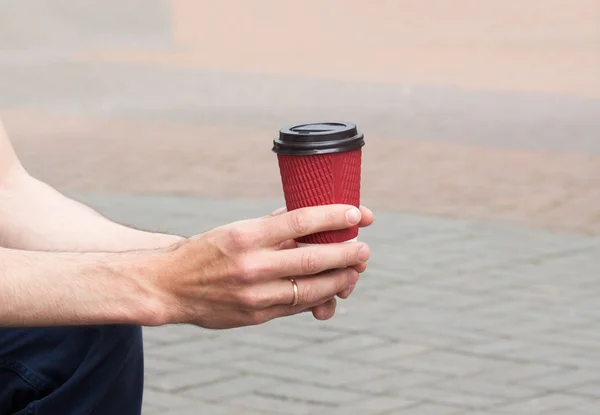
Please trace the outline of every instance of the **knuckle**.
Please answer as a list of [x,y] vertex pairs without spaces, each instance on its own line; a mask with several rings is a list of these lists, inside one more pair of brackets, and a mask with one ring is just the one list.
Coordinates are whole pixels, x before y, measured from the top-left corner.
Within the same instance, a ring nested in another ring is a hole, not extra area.
[[292,232],[299,235],[303,235],[307,233],[309,229],[308,221],[306,219],[300,212],[296,212],[290,216],[289,222]]
[[358,250],[354,248],[350,248],[350,249],[346,248],[344,253],[343,255],[344,265],[348,266],[356,264],[360,262],[358,256]]
[[312,252],[307,252],[302,254],[301,261],[301,272],[304,274],[313,274],[319,271],[320,259],[316,253],[311,251]]
[[325,216],[325,221],[328,226],[332,227],[337,224],[340,220],[340,215],[343,219],[344,217],[345,216],[339,214],[339,212],[335,210],[331,209],[330,209],[326,211]]
[[316,294],[315,289],[310,283],[306,283],[299,287],[299,302],[302,303],[308,303],[313,302]]
[[251,310],[257,310],[261,308],[261,298],[260,293],[253,289],[245,289],[239,291],[237,297],[237,301],[239,305],[240,305],[242,309]]
[[240,283],[245,284],[249,284],[254,282],[261,275],[262,269],[260,262],[254,260],[250,257],[247,256],[236,259],[234,267],[235,273]]
[[259,310],[261,311],[255,311],[249,314],[248,321],[249,319],[249,325],[259,325],[264,323],[270,320],[271,318],[267,312],[263,310]]
[[249,231],[240,227],[232,226],[227,229],[226,234],[226,248],[231,251],[237,252],[239,251],[243,251],[251,247],[254,239],[254,235]]

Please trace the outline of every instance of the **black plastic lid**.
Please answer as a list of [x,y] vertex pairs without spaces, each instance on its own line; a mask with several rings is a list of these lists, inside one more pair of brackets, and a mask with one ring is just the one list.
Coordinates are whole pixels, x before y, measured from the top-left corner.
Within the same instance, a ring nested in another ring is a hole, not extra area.
[[362,133],[359,133],[355,124],[346,122],[321,122],[319,123],[313,123],[301,124],[281,129],[278,138],[273,141],[273,146],[272,151],[278,154],[285,155],[311,155],[344,152],[356,150],[364,146],[364,137]]

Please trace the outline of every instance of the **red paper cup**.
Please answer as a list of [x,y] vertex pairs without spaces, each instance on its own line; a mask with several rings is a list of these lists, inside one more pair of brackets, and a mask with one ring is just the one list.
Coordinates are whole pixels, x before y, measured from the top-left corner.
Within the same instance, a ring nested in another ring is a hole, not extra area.
[[[360,203],[361,166],[362,147],[364,143],[363,135],[358,132],[356,126],[351,123],[328,122],[322,123],[302,124],[280,130],[280,138],[274,141],[273,151],[277,153],[286,206],[288,211],[310,206],[333,204],[346,204],[358,207]],[[347,229],[316,233],[297,239],[298,244],[317,244],[356,241],[358,234],[358,225]]]

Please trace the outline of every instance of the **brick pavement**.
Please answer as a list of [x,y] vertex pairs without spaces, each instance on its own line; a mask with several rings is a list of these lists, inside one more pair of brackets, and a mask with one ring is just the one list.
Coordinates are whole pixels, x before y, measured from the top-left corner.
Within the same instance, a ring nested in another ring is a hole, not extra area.
[[[147,364],[145,410],[146,414],[186,413],[227,414],[446,414],[453,415],[500,414],[595,414],[600,403],[600,313],[598,282],[600,238],[519,228],[500,224],[384,212],[377,212],[377,223],[359,236],[374,249],[370,268],[349,300],[341,301],[335,318],[328,322],[317,322],[306,316],[271,322],[262,326],[229,331],[205,331],[187,325],[145,329]],[[279,206],[277,200],[259,201],[184,197],[136,196],[72,193],[76,198],[90,204],[118,221],[155,230],[168,230],[186,235],[242,218],[258,216]]]

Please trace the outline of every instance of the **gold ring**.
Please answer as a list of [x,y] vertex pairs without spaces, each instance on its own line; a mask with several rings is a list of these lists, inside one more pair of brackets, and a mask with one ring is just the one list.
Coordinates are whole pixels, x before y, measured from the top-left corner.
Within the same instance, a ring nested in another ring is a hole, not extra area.
[[294,296],[293,301],[291,305],[293,307],[297,305],[299,300],[299,293],[297,284],[295,280],[294,279],[290,279],[291,284],[292,282],[293,288],[293,292]]

